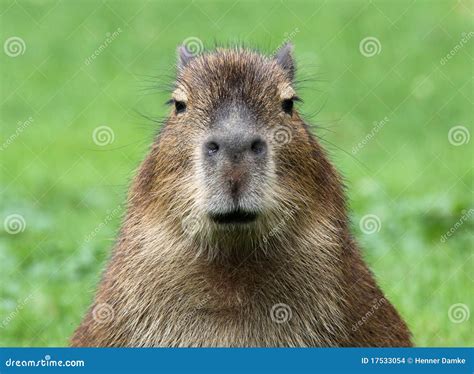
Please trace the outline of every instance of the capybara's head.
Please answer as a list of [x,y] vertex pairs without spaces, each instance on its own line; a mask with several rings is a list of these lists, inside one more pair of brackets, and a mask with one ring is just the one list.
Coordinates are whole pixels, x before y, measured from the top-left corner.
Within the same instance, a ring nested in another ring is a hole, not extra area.
[[[310,211],[320,210],[321,216],[331,208],[320,203],[331,205],[330,191],[333,187],[329,181],[332,170],[315,140],[298,114],[295,104],[299,99],[294,84],[295,69],[291,45],[286,44],[270,57],[244,48],[217,49],[194,56],[184,47],[178,47],[178,74],[170,102],[172,109],[138,180],[148,199],[139,194],[150,217],[158,217],[174,230],[180,230],[181,236],[190,239],[213,256],[218,252],[261,248],[265,253],[277,239],[284,240],[288,228],[303,230]],[[151,197],[156,199],[150,204]]]

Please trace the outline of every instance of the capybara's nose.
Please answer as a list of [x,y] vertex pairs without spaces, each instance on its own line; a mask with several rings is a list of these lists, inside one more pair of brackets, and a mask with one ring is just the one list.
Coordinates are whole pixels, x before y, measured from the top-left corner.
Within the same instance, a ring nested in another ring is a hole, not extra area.
[[267,143],[263,138],[257,135],[250,134],[246,134],[242,132],[238,132],[233,134],[227,134],[219,136],[214,136],[205,142],[204,147],[204,152],[207,157],[219,159],[222,161],[229,161],[233,163],[238,163],[245,158],[258,160],[263,158],[267,151]]

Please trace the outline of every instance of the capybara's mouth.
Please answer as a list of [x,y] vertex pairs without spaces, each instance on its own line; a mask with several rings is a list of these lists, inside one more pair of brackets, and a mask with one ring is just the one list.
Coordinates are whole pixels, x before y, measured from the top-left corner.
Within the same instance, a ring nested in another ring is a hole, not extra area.
[[216,213],[210,214],[210,218],[215,222],[219,224],[242,224],[249,223],[255,221],[257,217],[257,213],[240,210],[235,210],[230,212],[224,213]]

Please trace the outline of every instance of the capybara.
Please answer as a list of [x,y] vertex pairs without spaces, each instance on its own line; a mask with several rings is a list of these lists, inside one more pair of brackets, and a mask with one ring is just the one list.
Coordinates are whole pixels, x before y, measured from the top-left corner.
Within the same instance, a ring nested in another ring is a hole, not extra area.
[[377,285],[351,234],[342,182],[311,129],[298,113],[293,46],[285,43],[272,57],[241,47],[218,48],[195,55],[184,46],[178,48],[177,76],[170,102],[172,106],[169,115],[135,177],[128,196],[128,208],[116,243],[92,305],[72,338],[72,346],[181,347],[266,347],[411,346],[410,333],[405,323]]

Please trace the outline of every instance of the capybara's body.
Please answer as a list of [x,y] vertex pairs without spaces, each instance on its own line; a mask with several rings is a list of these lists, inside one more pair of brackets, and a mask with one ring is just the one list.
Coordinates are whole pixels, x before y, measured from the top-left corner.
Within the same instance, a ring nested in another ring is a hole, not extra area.
[[411,346],[410,334],[404,322],[380,290],[366,265],[350,233],[341,180],[318,143],[293,106],[297,98],[293,84],[294,68],[290,45],[286,45],[272,58],[242,48],[220,49],[193,57],[183,46],[179,51],[178,76],[172,102],[174,106],[166,123],[140,168],[131,188],[125,220],[92,306],[72,338],[72,346],[250,347]]

